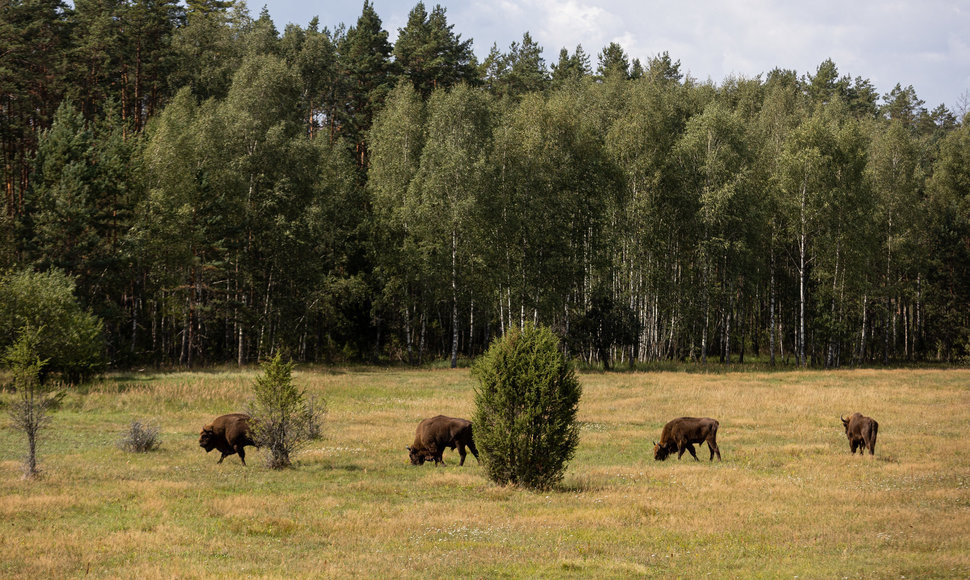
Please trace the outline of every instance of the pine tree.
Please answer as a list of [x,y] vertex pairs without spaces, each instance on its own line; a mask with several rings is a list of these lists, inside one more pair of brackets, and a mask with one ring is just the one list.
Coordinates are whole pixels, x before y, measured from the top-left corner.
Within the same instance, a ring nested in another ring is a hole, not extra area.
[[392,48],[388,40],[388,34],[382,27],[381,21],[369,0],[365,0],[362,13],[355,26],[350,28],[338,44],[338,66],[342,82],[339,88],[338,106],[332,126],[331,138],[336,139],[338,135],[351,145],[361,168],[367,166],[367,155],[366,134],[394,83],[390,58]]
[[626,79],[630,78],[630,63],[627,55],[620,45],[615,42],[611,42],[598,56],[598,61],[597,74],[604,80],[612,78]]
[[410,12],[407,25],[399,31],[399,35],[394,47],[395,62],[404,77],[410,80],[417,91],[426,99],[438,88],[444,89],[463,82],[476,84],[478,76],[471,40],[461,41],[461,35],[453,32],[453,26],[447,23],[446,10],[437,4],[429,14],[420,0]]
[[558,62],[551,67],[552,71],[551,78],[553,86],[557,87],[567,83],[577,81],[592,74],[592,70],[589,55],[585,53],[581,45],[577,45],[575,52],[570,56],[567,49],[563,48],[560,50]]

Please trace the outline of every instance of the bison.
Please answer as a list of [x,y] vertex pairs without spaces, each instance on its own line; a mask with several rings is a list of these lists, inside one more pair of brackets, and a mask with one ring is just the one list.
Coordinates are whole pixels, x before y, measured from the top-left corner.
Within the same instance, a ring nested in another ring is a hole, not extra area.
[[840,416],[849,442],[852,453],[855,454],[857,447],[862,455],[865,453],[865,448],[869,450],[870,455],[874,455],[874,450],[876,443],[878,428],[878,423],[873,419],[856,412],[847,419]]
[[719,423],[716,419],[705,418],[681,417],[670,421],[663,427],[660,442],[654,444],[654,452],[655,460],[663,461],[674,451],[678,451],[678,459],[680,459],[685,451],[689,451],[694,460],[698,460],[693,444],[707,443],[710,450],[710,462],[716,453],[720,462],[721,457],[716,438]]
[[243,465],[246,465],[244,447],[248,445],[259,447],[251,437],[249,426],[250,416],[242,413],[233,413],[220,416],[214,419],[212,423],[203,427],[200,435],[199,444],[207,453],[214,449],[218,449],[221,453],[221,457],[217,463],[221,464],[225,457],[234,454],[238,454]]
[[453,450],[457,447],[460,457],[459,467],[463,465],[466,457],[465,446],[469,448],[477,460],[479,460],[478,452],[473,439],[472,423],[466,419],[456,418],[439,415],[434,417],[422,420],[417,427],[413,444],[408,447],[410,461],[412,465],[422,465],[427,460],[434,460],[436,467],[439,463],[444,464],[442,454],[445,448],[449,448]]

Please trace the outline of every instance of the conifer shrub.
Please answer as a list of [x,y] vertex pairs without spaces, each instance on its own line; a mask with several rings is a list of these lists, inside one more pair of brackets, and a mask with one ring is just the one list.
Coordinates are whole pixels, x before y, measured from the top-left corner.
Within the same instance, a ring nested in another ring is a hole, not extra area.
[[254,386],[254,398],[249,406],[250,426],[253,438],[257,445],[268,450],[267,465],[274,469],[282,469],[291,466],[293,455],[320,431],[321,411],[323,404],[320,400],[309,405],[304,392],[294,385],[292,379],[292,361],[284,361],[282,354],[278,353],[263,366],[263,374],[256,379]]
[[481,452],[482,464],[489,478],[501,485],[510,484],[537,489],[547,489],[559,483],[564,475],[567,463],[574,455],[579,439],[579,428],[576,418],[582,388],[554,333],[546,327],[528,325],[523,330],[513,329],[503,337],[492,342],[487,352],[476,361],[472,371],[480,383],[475,395],[476,410],[473,421],[476,441]]

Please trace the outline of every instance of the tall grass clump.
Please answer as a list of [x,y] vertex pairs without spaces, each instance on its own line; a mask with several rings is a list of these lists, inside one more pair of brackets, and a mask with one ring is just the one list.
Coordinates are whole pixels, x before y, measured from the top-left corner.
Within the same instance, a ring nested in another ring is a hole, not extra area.
[[562,480],[568,460],[572,459],[579,442],[579,427],[576,418],[582,388],[571,365],[562,352],[558,338],[546,327],[528,325],[522,330],[514,329],[503,337],[494,341],[486,353],[476,361],[472,371],[480,382],[475,394],[476,409],[474,421],[477,441],[482,453],[482,462],[489,478],[502,485],[511,484],[538,489],[551,488]]
[[249,413],[252,418],[250,422],[253,438],[258,446],[268,449],[267,464],[272,469],[284,469],[292,464],[292,456],[319,431],[320,402],[308,403],[305,393],[294,385],[292,379],[293,362],[283,360],[282,354],[278,354],[263,366],[263,373],[257,377],[253,388],[254,398],[250,404]]
[[124,451],[138,453],[144,453],[153,451],[159,448],[161,442],[159,436],[159,429],[155,426],[147,423],[143,423],[137,420],[133,420],[126,431],[123,433],[117,445]]

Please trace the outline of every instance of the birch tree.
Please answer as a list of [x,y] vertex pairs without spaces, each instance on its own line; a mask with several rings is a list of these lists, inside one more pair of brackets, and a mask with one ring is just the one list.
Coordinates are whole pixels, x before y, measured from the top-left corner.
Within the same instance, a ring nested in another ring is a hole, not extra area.
[[368,183],[374,211],[375,262],[384,289],[381,302],[397,311],[403,326],[405,347],[409,363],[416,363],[421,358],[414,353],[415,331],[422,327],[427,315],[421,298],[423,285],[429,273],[414,246],[416,225],[412,211],[415,202],[409,196],[409,187],[418,171],[425,140],[425,106],[418,93],[408,83],[400,83],[389,96],[385,108],[376,120],[369,134],[372,155]]
[[461,84],[451,91],[437,90],[428,103],[428,119],[427,140],[422,151],[419,169],[410,185],[408,196],[415,201],[408,219],[415,225],[414,233],[417,243],[417,251],[425,255],[437,280],[436,291],[439,297],[450,303],[451,346],[450,355],[452,369],[457,366],[459,334],[459,298],[464,288],[476,251],[470,239],[473,231],[472,214],[487,182],[487,161],[491,138],[491,118],[489,105],[484,94]]

